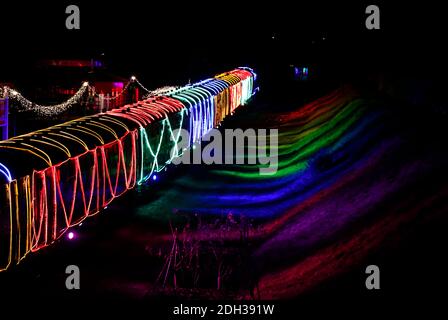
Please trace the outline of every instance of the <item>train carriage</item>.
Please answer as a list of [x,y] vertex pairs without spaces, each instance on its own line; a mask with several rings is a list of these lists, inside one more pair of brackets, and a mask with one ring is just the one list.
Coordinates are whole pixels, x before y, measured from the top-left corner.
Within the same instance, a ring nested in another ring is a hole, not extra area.
[[156,172],[160,171],[176,157],[182,154],[173,151],[181,136],[174,134],[176,128],[190,131],[189,146],[191,146],[247,101],[255,92],[254,85],[255,73],[249,68],[239,68],[215,77],[100,114],[85,117],[0,142],[0,271],[6,270],[10,266],[21,261],[29,252],[36,251],[52,243],[62,236],[66,231],[86,218],[99,212],[116,197],[146,181]]

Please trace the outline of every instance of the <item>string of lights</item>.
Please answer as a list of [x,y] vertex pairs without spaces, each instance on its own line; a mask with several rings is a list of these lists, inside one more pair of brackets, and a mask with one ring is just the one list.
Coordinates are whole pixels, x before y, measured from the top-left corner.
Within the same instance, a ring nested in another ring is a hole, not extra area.
[[80,89],[71,97],[63,103],[48,106],[44,105],[40,105],[29,100],[25,98],[22,94],[15,90],[8,87],[6,87],[6,94],[13,100],[18,102],[21,107],[18,111],[20,112],[29,111],[34,111],[43,116],[50,116],[61,113],[66,111],[73,105],[79,102],[84,94],[90,87],[88,82],[84,82]]
[[135,76],[132,76],[131,79],[133,81],[139,85],[142,89],[148,93],[151,93],[151,90],[148,89],[141,83],[139,81]]
[[[88,82],[84,82],[83,84],[75,94],[64,102],[54,105],[41,105],[31,101],[26,98],[18,91],[7,87],[0,88],[0,96],[8,96],[20,106],[17,111],[20,112],[34,111],[39,117],[52,117],[65,112],[73,106],[79,103],[86,92],[90,90],[92,96],[99,98],[100,96],[96,91],[94,86],[91,86]],[[131,84],[135,83],[147,93],[145,97],[163,94],[176,87],[171,87],[167,86],[153,90],[148,89],[133,75],[126,84],[121,92],[113,96],[101,96],[106,101],[113,101],[121,97],[128,91]],[[16,107],[16,104],[12,105]]]
[[[129,81],[128,81],[121,92],[113,96],[104,96],[103,98],[106,100],[112,101],[119,98],[120,97],[126,92],[127,92],[129,88],[132,83],[132,80],[131,80]],[[98,97],[99,97],[99,93],[98,95],[95,91],[94,94],[94,95]]]
[[4,165],[1,162],[0,165],[0,173],[4,175],[4,177],[8,180],[6,181],[10,182],[12,181],[12,177],[10,172],[8,168]]
[[157,96],[169,94],[171,92],[173,92],[179,89],[181,87],[175,86],[164,86],[162,87],[151,91],[142,97],[144,98],[142,99],[147,99],[151,97],[152,96]]

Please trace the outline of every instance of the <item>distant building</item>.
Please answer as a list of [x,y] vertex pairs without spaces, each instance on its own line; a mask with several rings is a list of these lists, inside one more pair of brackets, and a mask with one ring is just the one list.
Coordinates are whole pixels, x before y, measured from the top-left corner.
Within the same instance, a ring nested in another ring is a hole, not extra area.
[[114,96],[120,93],[129,79],[110,74],[107,70],[103,61],[94,59],[45,59],[37,62],[36,67],[39,79],[46,79],[35,84],[32,94],[35,98],[46,103],[55,103],[73,95],[77,92],[84,81],[87,81],[95,87],[97,93],[109,94],[109,96]]

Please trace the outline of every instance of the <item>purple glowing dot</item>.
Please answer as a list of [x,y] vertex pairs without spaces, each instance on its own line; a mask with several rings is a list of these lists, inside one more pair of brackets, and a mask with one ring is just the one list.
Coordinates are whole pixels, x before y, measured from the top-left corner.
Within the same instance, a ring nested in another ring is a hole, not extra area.
[[152,181],[156,181],[157,179],[157,175],[153,175],[152,179],[154,180]]
[[73,232],[69,232],[68,235],[68,239],[70,240],[74,239],[75,236]]

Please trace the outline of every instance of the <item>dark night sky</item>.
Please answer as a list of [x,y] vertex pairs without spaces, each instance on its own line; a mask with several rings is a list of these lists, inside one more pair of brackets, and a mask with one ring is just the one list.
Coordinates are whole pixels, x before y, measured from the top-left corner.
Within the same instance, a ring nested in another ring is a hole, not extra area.
[[[333,2],[311,1],[291,4],[290,1],[261,4],[240,1],[219,6],[215,3],[195,4],[188,2],[180,5],[165,1],[163,5],[148,1],[143,4],[138,1],[117,3],[112,1],[80,2],[59,1],[51,4],[41,1],[31,4],[14,2],[2,5],[0,24],[3,41],[1,53],[3,64],[0,70],[0,80],[17,80],[29,75],[30,68],[38,58],[86,58],[97,57],[104,52],[106,61],[119,73],[125,75],[133,73],[145,77],[173,77],[177,74],[197,76],[206,76],[237,65],[259,65],[302,63],[325,63],[338,66],[362,66],[368,68],[386,68],[401,65],[405,68],[428,66],[440,68],[445,59],[445,32],[442,8],[409,4],[394,7],[379,3],[381,11],[381,31],[367,31],[364,26],[366,5],[371,3],[341,4]],[[65,30],[65,7],[69,4],[78,4],[81,11],[81,30]]]

